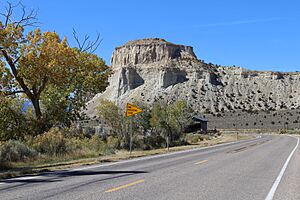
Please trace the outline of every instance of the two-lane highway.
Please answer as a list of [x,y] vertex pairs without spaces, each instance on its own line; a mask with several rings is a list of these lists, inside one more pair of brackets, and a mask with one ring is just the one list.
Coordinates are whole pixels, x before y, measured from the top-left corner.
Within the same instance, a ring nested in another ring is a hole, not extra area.
[[287,136],[263,136],[255,139],[210,147],[166,154],[101,165],[89,166],[71,170],[41,174],[37,176],[30,176],[0,181],[0,199],[106,199],[147,199],[151,200],[166,199],[203,199],[208,200],[213,199],[230,200],[239,199],[248,200],[280,199],[285,200],[300,199],[300,152],[298,146],[298,138]]

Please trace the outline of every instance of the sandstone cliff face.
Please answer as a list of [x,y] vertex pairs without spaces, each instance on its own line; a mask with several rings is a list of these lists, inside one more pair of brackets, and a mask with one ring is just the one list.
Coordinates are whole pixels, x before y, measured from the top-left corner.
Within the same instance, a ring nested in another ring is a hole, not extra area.
[[241,111],[245,112],[296,109],[300,108],[300,73],[286,73],[255,71],[248,70],[238,67],[223,67],[205,63],[197,58],[193,51],[193,47],[173,44],[161,39],[143,39],[129,42],[122,46],[115,49],[111,61],[113,72],[109,80],[110,84],[104,93],[96,95],[88,104],[86,113],[91,117],[95,116],[96,112],[96,107],[100,98],[104,98],[113,101],[122,106],[127,102],[131,102],[135,100],[151,104],[156,100],[163,99],[169,102],[173,102],[180,99],[185,100],[191,105],[196,112],[216,114]]
[[191,57],[196,58],[192,47],[188,46],[178,45],[173,44],[161,39],[146,39],[133,41],[127,43],[123,46],[116,48],[111,59],[111,63],[113,67],[120,67],[130,65],[147,64],[151,64],[155,62],[163,63],[167,63],[171,59],[175,59],[181,57],[181,52],[184,52],[190,55]]

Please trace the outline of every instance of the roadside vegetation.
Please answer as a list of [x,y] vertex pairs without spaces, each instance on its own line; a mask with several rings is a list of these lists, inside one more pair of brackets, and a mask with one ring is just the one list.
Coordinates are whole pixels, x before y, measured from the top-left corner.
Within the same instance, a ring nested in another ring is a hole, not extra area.
[[[18,156],[14,161],[8,162],[1,162],[0,178],[7,178],[29,173],[33,173],[46,172],[50,170],[57,170],[86,165],[96,164],[106,162],[112,162],[126,159],[159,154],[168,152],[165,148],[161,148],[149,150],[135,149],[130,156],[127,149],[112,149],[106,145],[100,142],[102,144],[100,149],[101,155],[97,154],[99,153],[98,145],[93,147],[89,144],[95,145],[96,144],[95,140],[100,141],[96,136],[94,139],[89,141],[85,141],[88,146],[86,149],[90,154],[80,154],[74,153],[62,154],[54,156],[50,156],[46,154],[38,154],[30,148],[30,152],[28,154],[28,150],[25,150],[25,154],[18,152],[21,148],[14,145],[8,150],[15,153],[13,154]],[[192,133],[186,135],[187,141],[192,142],[187,145],[183,145],[170,147],[169,152],[177,151],[209,146],[229,142],[236,141],[237,139],[236,134],[230,134],[210,135],[210,136],[199,134],[195,135]],[[254,138],[250,135],[240,135],[238,140]],[[10,143],[16,143],[18,141],[7,142]],[[106,148],[111,149],[108,152]],[[21,147],[25,147],[22,144]],[[2,164],[6,163],[5,166]],[[28,147],[24,148],[28,149]]]
[[[12,176],[8,171],[21,172],[27,171],[31,172],[43,170],[52,168],[56,166],[75,166],[78,164],[88,164],[129,158],[130,127],[129,119],[125,115],[126,112],[110,101],[104,100],[99,102],[98,111],[99,118],[107,125],[108,134],[86,134],[72,122],[70,126],[62,126],[54,125],[48,130],[40,134],[32,134],[24,127],[21,137],[14,135],[14,129],[1,129],[0,156],[0,167],[5,176]],[[167,104],[161,101],[154,104],[151,108],[139,102],[134,103],[144,110],[141,114],[135,116],[132,120],[132,139],[134,152],[130,156],[135,157],[160,153],[167,152],[167,147],[170,147],[169,151],[180,150],[202,146],[206,146],[219,143],[232,141],[236,138],[230,138],[219,133],[208,134],[192,133],[188,134],[184,132],[186,125],[191,123],[191,116],[193,112],[184,101],[178,101],[172,104]],[[12,134],[4,134],[9,130]]]
[[[96,134],[92,135],[85,134],[73,124],[68,127],[54,126],[47,131],[37,135],[24,131],[21,137],[8,136],[2,133],[5,137],[1,137],[0,150],[1,169],[8,169],[13,167],[13,163],[21,162],[28,163],[38,160],[40,164],[51,162],[52,159],[59,161],[103,156],[115,154],[118,151],[128,151],[130,142],[129,119],[124,116],[124,112],[117,106],[111,102],[103,100],[99,103],[99,116],[108,126],[109,133],[105,135]],[[132,138],[134,150],[150,150],[195,143],[195,139],[190,143],[190,137],[183,132],[184,125],[178,122],[185,122],[188,124],[190,112],[185,102],[179,101],[173,104],[167,105],[160,102],[155,103],[151,109],[141,105],[145,111],[134,118],[132,125]],[[209,136],[202,136],[194,135],[200,137],[199,141],[203,141],[203,138],[209,140]]]

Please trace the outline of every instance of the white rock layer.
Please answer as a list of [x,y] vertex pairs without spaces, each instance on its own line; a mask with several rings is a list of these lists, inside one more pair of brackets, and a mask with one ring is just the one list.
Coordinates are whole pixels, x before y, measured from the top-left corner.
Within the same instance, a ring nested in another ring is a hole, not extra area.
[[300,108],[300,73],[283,73],[267,71],[254,71],[248,70],[238,67],[223,67],[205,63],[197,58],[191,46],[176,45],[161,39],[153,38],[155,39],[147,39],[131,41],[122,46],[115,49],[111,60],[112,74],[108,81],[110,83],[105,92],[97,95],[88,103],[86,112],[88,116],[93,117],[98,113],[96,108],[99,103],[99,99],[103,98],[114,102],[123,107],[126,102],[141,101],[150,104],[157,100],[162,99],[169,102],[173,102],[177,100],[186,100],[192,106],[195,111],[216,113],[240,110],[246,111],[261,110],[271,110],[294,109]]

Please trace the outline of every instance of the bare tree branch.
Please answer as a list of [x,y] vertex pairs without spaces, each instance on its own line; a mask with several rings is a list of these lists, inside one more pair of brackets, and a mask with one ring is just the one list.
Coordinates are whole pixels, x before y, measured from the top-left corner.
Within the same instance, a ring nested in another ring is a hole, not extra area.
[[0,94],[3,94],[4,96],[8,96],[20,93],[25,93],[25,91],[23,90],[19,90],[15,91],[0,91]]
[[14,65],[18,62],[21,57],[22,56],[18,56],[13,62]]
[[9,56],[5,50],[1,49],[1,51],[6,61],[10,67],[11,70],[18,83],[19,83],[21,87],[29,98],[32,98],[33,94],[30,91],[22,77],[21,78],[18,74],[18,71],[10,56]]
[[[38,23],[37,20],[37,12],[34,10],[27,11],[25,6],[20,2],[18,4],[14,5],[8,1],[5,13],[0,13],[0,15],[4,17],[4,24],[2,28],[6,28],[8,25],[9,24],[13,24],[17,28],[20,26],[26,27],[27,26],[34,26]],[[13,15],[14,11],[17,7],[21,7],[22,13],[20,19],[16,20],[13,19]]]
[[13,12],[13,6],[10,2],[6,3],[8,4],[8,7],[6,7],[6,13],[1,13],[1,14],[5,19],[4,28],[7,27],[8,23],[11,21],[11,17]]
[[24,26],[22,27],[28,26],[32,26],[36,24],[37,22],[37,11],[33,10],[30,10],[28,14],[27,15],[26,8],[21,2],[19,3],[22,9],[22,16],[20,20],[18,21],[13,22],[15,23],[17,28],[20,26]]
[[73,29],[73,36],[77,44],[79,50],[83,52],[86,52],[93,53],[97,50],[103,39],[100,39],[100,35],[98,32],[96,39],[94,41],[90,40],[90,36],[86,34],[84,37],[85,38],[81,41],[79,38],[75,29]]

